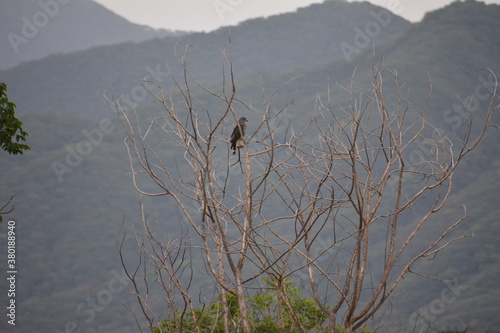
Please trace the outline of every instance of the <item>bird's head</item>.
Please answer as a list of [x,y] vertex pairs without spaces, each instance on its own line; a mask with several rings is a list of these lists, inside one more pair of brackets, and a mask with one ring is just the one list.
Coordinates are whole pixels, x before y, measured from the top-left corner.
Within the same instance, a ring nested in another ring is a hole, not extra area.
[[239,123],[243,124],[244,123],[248,122],[248,119],[246,117],[242,117],[239,119]]

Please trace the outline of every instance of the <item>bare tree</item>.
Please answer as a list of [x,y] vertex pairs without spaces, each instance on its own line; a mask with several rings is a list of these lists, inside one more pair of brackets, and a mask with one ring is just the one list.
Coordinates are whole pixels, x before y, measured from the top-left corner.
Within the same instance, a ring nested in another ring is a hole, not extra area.
[[[290,191],[289,197],[301,198],[301,202],[293,201],[290,211],[303,211],[301,207],[308,207],[306,214],[296,215],[308,231],[304,236],[303,257],[306,261],[312,293],[318,304],[331,318],[330,329],[338,320],[337,316],[340,312],[347,333],[358,330],[379,311],[389,298],[405,274],[412,271],[413,264],[423,257],[434,256],[453,242],[466,236],[453,234],[466,217],[465,206],[462,216],[453,221],[445,221],[439,226],[433,225],[434,238],[419,239],[422,230],[444,206],[451,193],[454,173],[463,158],[479,144],[490,122],[491,115],[498,107],[493,104],[496,97],[496,90],[492,92],[489,107],[473,139],[471,118],[462,134],[451,139],[427,121],[425,113],[409,101],[400,89],[404,85],[399,82],[397,72],[378,67],[373,69],[372,89],[356,89],[352,86],[344,88],[353,100],[347,109],[338,110],[319,102],[320,108],[314,129],[320,131],[318,144],[307,145],[300,155],[301,166],[307,170],[298,194]],[[313,251],[324,227],[333,225],[335,236],[331,244],[314,256]],[[385,96],[386,80],[392,85],[392,92],[396,91],[397,100],[388,105]],[[385,233],[383,253],[371,237]],[[331,289],[336,296],[335,302],[318,291],[322,285],[322,291]],[[332,259],[321,260],[323,256],[334,254]],[[421,243],[419,247],[409,247],[415,241]]]
[[15,196],[11,196],[7,202],[1,207],[0,206],[0,222],[2,222],[2,217],[1,215],[5,215],[11,213],[14,209],[15,207],[12,203],[12,207],[8,208],[12,201],[13,201],[14,197]]
[[[289,112],[293,97],[279,110],[269,106],[279,90],[267,95],[263,88],[262,106],[256,107],[238,99],[230,54],[225,55],[221,92],[208,88],[189,71],[185,56],[179,59],[185,72],[181,81],[171,77],[177,89],[167,94],[159,83],[144,80],[143,85],[162,106],[163,112],[146,120],[145,115],[124,111],[116,99],[106,99],[119,115],[127,134],[125,139],[134,185],[145,196],[164,196],[181,211],[185,232],[175,237],[160,237],[145,216],[139,239],[143,259],[135,272],[127,270],[149,327],[159,326],[160,318],[149,307],[147,267],[165,293],[168,309],[162,318],[173,319],[169,330],[201,332],[195,304],[201,291],[191,288],[195,272],[207,274],[222,305],[217,319],[225,331],[251,332],[249,295],[258,294],[262,277],[270,277],[280,303],[276,313],[284,332],[284,311],[290,312],[296,328],[303,333],[308,331],[292,304],[284,282],[289,278],[299,281],[328,320],[322,329],[331,332],[342,325],[347,333],[359,330],[380,311],[402,279],[419,259],[435,255],[454,241],[466,236],[454,233],[466,217],[466,208],[459,218],[433,227],[435,237],[422,239],[423,231],[445,204],[451,193],[454,174],[462,159],[480,143],[495,109],[496,87],[479,128],[473,128],[471,118],[461,134],[447,135],[429,122],[424,111],[413,104],[401,88],[397,72],[384,68],[381,63],[373,68],[371,88],[340,87],[352,100],[346,107],[332,105],[329,96],[318,98],[316,110],[302,130],[294,127]],[[228,144],[229,131],[243,114],[249,119],[242,155],[235,166]],[[236,297],[239,314],[239,323],[230,314],[229,296]],[[182,327],[186,314],[194,320],[194,327]],[[192,260],[201,255],[203,267],[193,267]],[[171,154],[175,146],[175,156],[165,154],[166,146]],[[137,285],[141,279],[145,280],[143,289]],[[141,269],[145,270],[141,278],[137,274]]]

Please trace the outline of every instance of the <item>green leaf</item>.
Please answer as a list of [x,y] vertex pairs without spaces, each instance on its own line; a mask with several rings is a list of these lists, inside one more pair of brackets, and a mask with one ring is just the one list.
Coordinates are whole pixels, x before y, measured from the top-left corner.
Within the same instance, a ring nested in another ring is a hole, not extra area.
[[7,87],[5,83],[0,83],[0,145],[2,149],[10,154],[23,154],[23,152],[31,149],[29,146],[20,142],[25,142],[28,135],[28,133],[22,129],[23,123],[15,117],[15,112],[16,104],[9,101],[6,93]]

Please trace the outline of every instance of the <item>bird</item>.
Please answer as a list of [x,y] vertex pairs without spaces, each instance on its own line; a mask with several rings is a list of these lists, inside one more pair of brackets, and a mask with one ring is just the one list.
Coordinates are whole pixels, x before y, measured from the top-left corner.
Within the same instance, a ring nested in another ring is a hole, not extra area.
[[[242,148],[244,144],[242,139],[245,134],[246,124],[249,120],[245,117],[241,117],[238,121],[238,123],[234,128],[232,132],[230,141],[231,145],[231,149],[233,150],[233,154],[234,156],[236,152],[236,148]],[[241,128],[241,133],[240,131]]]

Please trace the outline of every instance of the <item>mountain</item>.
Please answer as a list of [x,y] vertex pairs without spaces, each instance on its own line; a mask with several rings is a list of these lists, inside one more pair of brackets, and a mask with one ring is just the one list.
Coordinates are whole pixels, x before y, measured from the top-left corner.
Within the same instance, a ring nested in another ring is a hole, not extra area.
[[[23,156],[2,155],[0,159],[0,204],[14,194],[15,209],[0,226],[0,236],[5,233],[5,222],[14,217],[17,221],[19,274],[18,288],[19,330],[33,333],[74,331],[91,332],[137,332],[134,320],[126,308],[137,307],[133,296],[125,292],[130,286],[122,276],[117,249],[117,241],[123,223],[137,227],[140,218],[139,203],[143,199],[151,214],[175,234],[179,213],[166,197],[151,201],[138,196],[133,188],[120,123],[100,107],[95,93],[106,87],[120,95],[138,93],[138,81],[147,75],[155,75],[167,87],[170,80],[163,65],[167,59],[177,73],[171,54],[176,43],[180,54],[189,42],[188,66],[211,88],[220,90],[221,50],[228,46],[228,28],[211,33],[100,47],[72,54],[51,56],[0,73],[0,81],[7,81],[9,98],[17,104],[32,150]],[[347,97],[335,83],[348,84],[356,71],[355,83],[361,86],[370,84],[371,67],[383,57],[386,67],[397,70],[401,77],[400,86],[412,101],[426,110],[430,120],[450,134],[461,120],[460,101],[478,102],[477,111],[484,109],[490,77],[481,67],[489,67],[498,74],[500,52],[496,34],[499,29],[500,6],[471,1],[457,2],[427,15],[421,23],[411,25],[393,15],[390,23],[380,33],[393,25],[404,29],[390,33],[374,49],[363,42],[368,22],[378,22],[371,12],[380,13],[380,8],[364,3],[348,3],[331,1],[305,8],[293,13],[245,22],[230,29],[239,98],[247,103],[260,102],[264,85],[268,93],[293,78],[298,78],[283,89],[277,98],[295,98],[290,111],[297,128],[311,116],[318,96],[325,96],[328,83],[334,106],[345,105]],[[454,180],[455,188],[442,219],[455,218],[461,205],[467,205],[468,217],[461,232],[471,235],[417,266],[419,273],[458,280],[454,290],[442,282],[407,275],[392,305],[399,325],[411,324],[417,308],[429,312],[433,329],[466,330],[471,333],[499,331],[500,289],[497,284],[500,264],[499,229],[500,149],[497,129],[491,128],[478,150],[468,157]],[[126,244],[127,264],[131,267],[139,256],[131,242]],[[140,111],[155,112],[159,107],[136,95]],[[53,166],[61,164],[69,166],[63,174],[58,174]],[[89,154],[80,157],[75,151],[86,146]],[[170,161],[183,152],[167,151]],[[0,330],[8,332],[10,327],[2,319]],[[331,38],[333,29],[346,32]],[[1,250],[0,261],[5,262],[6,251]],[[6,280],[1,280],[0,290],[6,290]],[[133,238],[134,229],[124,229]],[[5,248],[4,238],[0,237],[1,249]]]
[[[232,56],[237,77],[266,72],[274,72],[313,67],[345,58],[341,46],[345,44],[355,45],[359,29],[363,31],[372,26],[380,28],[358,52],[373,42],[377,46],[394,38],[410,26],[409,22],[379,7],[366,3],[349,3],[342,1],[329,1],[292,12],[263,19],[250,20],[230,29],[226,27],[210,33],[199,33],[142,42],[100,47],[68,55],[54,55],[38,61],[28,63],[0,73],[0,79],[8,85],[11,98],[18,101],[18,109],[20,113],[42,112],[48,110],[72,113],[99,119],[107,114],[107,110],[96,96],[105,91],[116,96],[128,95],[129,106],[143,102],[144,92],[140,84],[144,77],[149,76],[168,87],[169,77],[166,63],[174,74],[180,75],[181,69],[175,51],[180,58],[187,49],[188,54],[187,61],[194,74],[205,83],[220,82],[223,63],[222,50],[227,49],[230,36],[232,41]],[[381,20],[386,27],[382,27],[377,20]]]
[[[500,51],[500,46],[497,42],[495,34],[491,33],[491,27],[497,25],[497,18],[500,13],[500,5],[487,5],[481,2],[468,1],[453,3],[443,9],[430,13],[424,17],[423,21],[413,25],[394,39],[380,46],[358,55],[353,55],[351,62],[342,60],[298,71],[294,69],[287,72],[263,74],[263,80],[272,87],[277,87],[292,78],[299,78],[285,88],[285,92],[296,94],[296,100],[300,100],[303,105],[314,106],[318,95],[326,97],[326,87],[329,81],[332,87],[333,82],[346,86],[352,82],[359,87],[371,87],[372,67],[376,66],[382,61],[389,68],[395,69],[401,82],[409,91],[408,98],[428,113],[425,115],[441,126],[448,128],[452,125],[462,124],[465,120],[455,105],[462,103],[456,97],[466,100],[477,95],[484,95],[484,91],[492,89],[492,78],[484,69],[488,68],[496,73],[500,73],[500,66],[496,58]],[[331,89],[330,98],[340,105],[349,102],[340,89]],[[251,91],[260,89],[260,81],[247,80],[241,89]],[[487,99],[478,97],[483,106]]]
[[[96,122],[76,116],[48,113],[37,115],[29,115],[23,119],[25,126],[30,127],[31,151],[21,159],[11,156],[1,156],[0,170],[10,170],[0,176],[1,189],[0,200],[4,204],[10,195],[15,195],[13,202],[16,209],[3,220],[16,219],[18,277],[16,297],[18,318],[15,329],[25,332],[68,332],[73,322],[85,332],[95,332],[90,329],[100,327],[100,332],[137,332],[135,324],[122,303],[129,303],[133,299],[127,292],[129,284],[122,274],[117,248],[118,232],[125,216],[129,224],[138,219],[139,198],[128,180],[127,161],[118,130],[113,136],[107,135],[94,149],[93,153],[79,163],[75,160],[70,174],[59,182],[51,165],[55,162],[65,163],[70,151],[86,138],[80,128],[86,128],[91,132],[100,125]],[[113,298],[105,308],[93,309],[89,304],[103,293]],[[10,326],[4,319],[0,324],[0,332],[11,332]],[[115,292],[109,295],[109,283],[113,283]],[[0,232],[5,234],[7,225],[2,222]],[[0,239],[1,248],[6,249],[5,239]],[[4,291],[7,286],[3,278],[0,287]],[[3,294],[0,299],[6,300]]]
[[154,30],[148,27],[134,24],[108,10],[102,6],[90,0],[75,0],[71,1],[53,0],[26,0],[20,1],[0,0],[0,30],[2,34],[0,41],[0,70],[10,68],[27,61],[39,59],[51,54],[68,53],[87,49],[91,47],[114,44],[132,41],[137,42],[174,34],[175,33],[163,30]]

